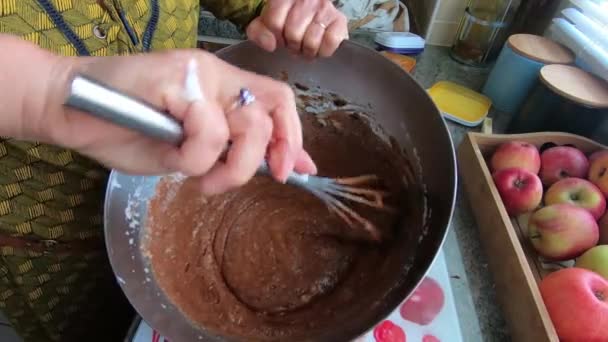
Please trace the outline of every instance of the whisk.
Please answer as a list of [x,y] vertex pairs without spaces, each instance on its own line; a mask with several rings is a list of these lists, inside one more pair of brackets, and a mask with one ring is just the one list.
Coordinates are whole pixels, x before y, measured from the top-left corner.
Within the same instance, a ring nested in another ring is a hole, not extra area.
[[[159,139],[179,146],[184,137],[181,123],[142,100],[128,95],[122,92],[83,75],[76,75],[72,80],[65,104],[71,107],[126,128],[133,130],[152,138]],[[292,171],[286,182],[310,192],[325,203],[331,212],[335,213],[352,228],[360,225],[370,236],[372,240],[377,241],[381,240],[381,234],[375,225],[360,215],[340,200],[345,200],[384,210],[390,210],[384,203],[384,198],[388,196],[387,192],[371,187],[380,180],[376,175],[366,175],[343,178],[330,178],[296,173]],[[257,171],[257,174],[270,175],[269,165],[264,161]]]

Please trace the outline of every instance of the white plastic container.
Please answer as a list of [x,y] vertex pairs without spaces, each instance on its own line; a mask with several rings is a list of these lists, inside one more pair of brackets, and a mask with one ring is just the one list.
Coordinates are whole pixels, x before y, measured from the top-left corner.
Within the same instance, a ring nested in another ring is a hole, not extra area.
[[376,34],[375,41],[380,50],[385,50],[401,54],[419,54],[424,50],[425,40],[421,37],[415,34],[408,32],[383,32]]

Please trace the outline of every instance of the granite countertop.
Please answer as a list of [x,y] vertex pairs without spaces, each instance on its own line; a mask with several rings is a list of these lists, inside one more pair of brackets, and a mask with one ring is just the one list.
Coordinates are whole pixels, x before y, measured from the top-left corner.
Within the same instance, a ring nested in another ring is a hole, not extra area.
[[[496,297],[492,276],[487,263],[487,257],[482,248],[476,223],[468,200],[461,185],[460,176],[456,204],[451,226],[443,248],[445,255],[464,342],[487,341],[510,341],[510,335]],[[449,48],[432,46],[427,46],[422,54],[417,57],[417,64],[412,76],[426,89],[441,80],[449,80],[479,91],[482,87],[489,72],[488,68],[474,68],[456,62],[449,55]],[[481,128],[470,128],[447,120],[454,147],[458,147],[467,132],[478,131]],[[503,133],[510,119],[510,115],[492,109],[488,115],[493,118],[493,131]],[[368,34],[351,34],[351,39],[369,46],[374,45]]]
[[[493,280],[487,262],[487,257],[482,248],[475,220],[468,200],[461,185],[460,177],[456,205],[451,226],[443,248],[445,254],[456,306],[459,318],[464,341],[470,342],[485,341],[510,341],[510,335],[503,316],[497,303]],[[432,46],[427,46],[422,54],[417,57],[417,64],[413,74],[414,78],[427,90],[437,81],[448,80],[464,85],[474,90],[480,91],[489,72],[488,69],[469,67],[454,61],[449,55],[449,48]],[[454,147],[458,147],[467,132],[479,131],[479,128],[471,128],[447,121]],[[489,116],[493,118],[493,131],[498,132],[504,131],[510,119],[508,114],[491,110]],[[368,35],[362,34],[354,34],[350,38],[367,45],[372,45]]]
[[[463,340],[468,342],[487,341],[511,341],[510,335],[502,313],[498,305],[491,272],[488,267],[486,254],[482,248],[477,226],[467,197],[462,186],[462,181],[459,176],[456,204],[451,226],[443,248],[450,276],[456,308],[459,317]],[[413,73],[414,77],[426,90],[438,81],[449,80],[480,92],[489,72],[489,68],[475,68],[458,63],[449,56],[449,47],[426,46],[424,52],[417,57],[417,64]],[[458,147],[467,132],[480,131],[480,127],[471,128],[446,120],[455,149]],[[511,116],[493,109],[488,114],[493,120],[493,132],[504,132]],[[362,32],[351,34],[351,39],[370,47],[374,46],[372,35]]]
[[[443,248],[445,254],[464,341],[470,342],[485,341],[510,341],[510,336],[503,316],[498,305],[491,273],[488,267],[486,255],[482,248],[475,220],[459,178],[459,183],[456,206],[450,229]],[[450,80],[478,91],[481,89],[489,71],[488,69],[476,68],[463,65],[450,58],[448,48],[443,47],[427,46],[425,50],[417,59],[417,64],[413,76],[426,90],[436,82],[442,80]],[[211,36],[220,36],[226,38],[240,39],[244,37],[228,23],[202,17],[199,34]],[[448,121],[448,126],[455,148],[459,145],[466,133],[472,131],[479,131],[479,128],[470,128]],[[510,118],[509,115],[492,110],[489,115],[493,120],[493,130],[498,133],[504,130]],[[372,35],[363,32],[351,34],[351,40],[373,47]]]
[[[464,341],[510,341],[509,332],[497,302],[492,276],[488,267],[486,255],[482,248],[476,223],[459,176],[459,183],[456,204],[451,226],[443,248],[446,258]],[[472,89],[479,91],[483,85],[489,70],[465,66],[450,58],[448,48],[429,46],[418,58],[414,77],[423,87],[428,88],[437,81],[448,80],[467,86]],[[448,121],[448,125],[455,148],[458,147],[466,133],[472,131],[479,131],[479,128],[470,128]],[[493,120],[493,131],[498,132],[505,131],[510,115],[492,110],[489,115]]]

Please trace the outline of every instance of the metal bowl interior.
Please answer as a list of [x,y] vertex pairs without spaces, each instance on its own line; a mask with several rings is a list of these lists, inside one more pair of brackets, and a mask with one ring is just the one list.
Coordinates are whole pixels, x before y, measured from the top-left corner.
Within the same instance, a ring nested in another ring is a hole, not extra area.
[[[402,279],[395,285],[377,308],[364,313],[356,326],[313,337],[311,340],[347,341],[359,336],[389,314],[412,292],[428,271],[444,241],[453,211],[456,191],[456,166],[453,147],[445,122],[423,88],[409,75],[387,59],[374,51],[351,42],[345,42],[333,57],[312,62],[303,62],[283,51],[268,54],[247,41],[218,51],[218,56],[231,63],[248,70],[278,78],[288,75],[290,82],[297,82],[331,91],[348,100],[365,99],[361,104],[370,106],[374,122],[397,143],[414,167],[425,202],[418,205],[418,227],[408,227],[415,236],[415,248],[408,247],[403,256],[404,269]],[[117,279],[127,297],[144,320],[173,341],[227,341],[231,339],[214,335],[210,332],[192,325],[169,300],[155,282],[146,258],[140,251],[140,239],[145,230],[148,200],[153,196],[159,177],[128,175],[113,171],[110,177],[105,203],[105,236],[110,260]]]

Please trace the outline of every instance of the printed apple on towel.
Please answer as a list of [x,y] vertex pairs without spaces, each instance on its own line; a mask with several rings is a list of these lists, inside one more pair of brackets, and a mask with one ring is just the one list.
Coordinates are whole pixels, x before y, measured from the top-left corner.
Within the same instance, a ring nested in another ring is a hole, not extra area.
[[440,314],[444,306],[446,300],[444,292],[438,282],[434,279],[426,276],[412,294],[399,308],[396,317],[392,315],[388,318],[377,325],[373,331],[373,337],[376,342],[442,342],[439,338],[432,334],[433,330],[431,326]]

